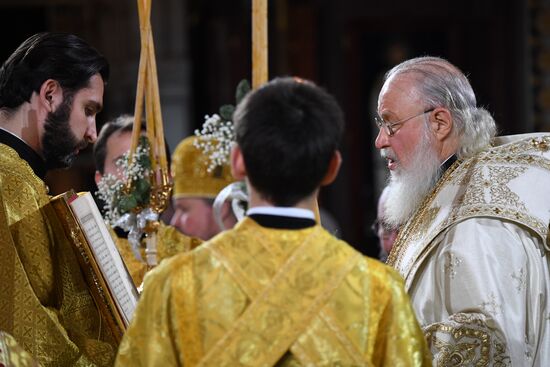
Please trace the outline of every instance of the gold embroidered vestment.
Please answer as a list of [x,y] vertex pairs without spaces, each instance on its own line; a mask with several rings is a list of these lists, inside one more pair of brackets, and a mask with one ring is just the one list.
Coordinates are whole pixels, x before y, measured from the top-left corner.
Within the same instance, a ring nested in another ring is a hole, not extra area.
[[0,143],[0,329],[7,332],[43,366],[72,366],[111,365],[116,348],[110,335],[100,319],[71,247],[51,206],[44,182],[36,176],[28,164],[10,147]]
[[244,218],[234,229],[224,232],[189,253],[177,255],[161,264],[147,275],[143,294],[131,324],[121,344],[116,366],[154,366],[160,364],[168,366],[223,366],[256,365],[298,366],[302,365],[413,366],[429,365],[424,339],[413,314],[401,280],[394,271],[377,261],[365,258],[343,242],[336,239],[319,226],[298,230],[269,229],[261,226],[249,218]]
[[491,146],[476,155],[456,162],[447,170],[410,221],[402,228],[387,261],[404,277],[407,290],[434,357],[434,366],[547,366],[550,362],[550,279],[549,263],[550,185],[550,134],[538,134],[497,137]]

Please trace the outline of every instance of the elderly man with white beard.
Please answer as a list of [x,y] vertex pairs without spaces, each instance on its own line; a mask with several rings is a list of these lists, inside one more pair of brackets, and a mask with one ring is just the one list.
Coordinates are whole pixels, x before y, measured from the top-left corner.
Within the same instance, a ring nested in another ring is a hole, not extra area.
[[386,161],[391,174],[389,196],[384,209],[385,224],[401,228],[387,262],[398,270],[405,279],[408,292],[431,349],[435,366],[550,366],[550,278],[549,268],[550,176],[550,133],[495,137],[496,123],[486,110],[477,106],[475,95],[466,77],[458,68],[441,58],[421,57],[403,62],[389,71],[379,96],[377,124],[380,130],[375,143]]

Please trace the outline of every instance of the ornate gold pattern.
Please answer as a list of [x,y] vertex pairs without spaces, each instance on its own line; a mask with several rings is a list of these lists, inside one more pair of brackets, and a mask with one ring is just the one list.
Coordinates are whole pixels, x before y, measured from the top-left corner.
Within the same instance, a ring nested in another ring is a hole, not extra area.
[[133,321],[122,343],[116,365],[153,365],[162,358],[163,365],[196,365],[200,363],[219,366],[252,365],[300,366],[305,365],[429,365],[422,332],[418,327],[400,278],[394,271],[380,263],[363,257],[319,227],[300,230],[281,230],[265,229],[247,217],[232,230],[223,233],[188,254],[182,254],[165,261],[147,276],[145,288]]
[[[456,169],[462,164],[462,160],[458,160],[449,167],[430,194],[424,199],[419,208],[411,220],[406,224],[404,228],[400,230],[388,257],[387,264],[399,270],[402,268],[403,255],[410,245],[412,241],[408,238],[411,236],[419,237],[419,234],[426,234],[420,230],[427,227],[424,221],[424,217],[432,218],[430,209],[433,200],[448,180],[451,180]],[[464,168],[468,167],[470,163],[464,163]]]
[[525,205],[520,201],[519,196],[508,187],[508,183],[515,178],[526,171],[527,167],[507,167],[499,166],[495,167],[489,166],[476,166],[473,170],[473,176],[478,178],[470,181],[464,196],[461,200],[463,206],[479,203],[490,203],[497,206],[509,206],[518,207],[519,210],[526,211]]
[[429,229],[439,213],[441,208],[439,207],[431,207],[426,209],[424,213],[424,220],[418,224],[416,232],[412,234],[411,241],[416,241],[422,238]]
[[14,150],[0,143],[0,239],[0,286],[2,293],[0,300],[0,328],[9,333],[43,366],[80,365],[110,365],[114,356],[114,340],[101,325],[98,312],[90,295],[69,242],[49,203],[45,185],[33,172],[26,162],[22,160]]
[[173,197],[196,197],[215,198],[220,191],[226,186],[235,181],[231,173],[229,165],[219,166],[211,172],[208,172],[208,157],[203,154],[202,150],[196,147],[195,143],[200,137],[194,136],[190,136],[178,144],[172,156],[172,172],[174,179],[174,193]]
[[495,334],[487,324],[483,316],[474,314],[459,313],[451,316],[447,321],[431,324],[424,328],[425,335],[437,366],[487,366],[491,365],[510,366],[510,359],[506,351],[506,344],[495,336]]
[[[278,270],[270,283],[252,302],[243,315],[233,324],[231,329],[211,348],[201,361],[200,366],[241,364],[250,365],[273,365],[292,346],[293,342],[319,312],[335,289],[358,261],[358,253],[342,254],[337,242],[327,242],[328,238],[318,238],[321,228],[316,226],[316,231],[296,250]],[[324,253],[311,251],[312,244],[318,244],[328,248],[333,257],[343,257],[340,262],[328,261]],[[303,268],[307,264],[311,271],[303,273]],[[286,303],[288,295],[294,302]],[[233,261],[230,252],[224,254]],[[281,300],[280,293],[287,295]]]
[[17,342],[12,336],[0,330],[0,367],[37,367],[39,366],[29,353],[24,350]]
[[[534,137],[524,137],[500,146],[494,146],[464,161],[458,160],[446,171],[433,190],[424,200],[412,219],[401,230],[388,258],[388,264],[394,267],[406,278],[408,287],[410,281],[409,274],[413,274],[419,265],[419,261],[430,251],[433,239],[445,229],[461,220],[474,217],[493,217],[505,219],[522,224],[536,231],[544,241],[547,241],[549,229],[548,222],[548,213],[544,212],[544,208],[538,208],[539,212],[533,213],[532,208],[528,208],[517,193],[512,190],[510,182],[521,178],[532,169],[541,169],[550,172],[550,159],[547,148],[550,143],[550,135],[541,135]],[[447,188],[444,194],[452,196],[438,199],[443,187]],[[436,207],[441,201],[451,203],[453,206]]]

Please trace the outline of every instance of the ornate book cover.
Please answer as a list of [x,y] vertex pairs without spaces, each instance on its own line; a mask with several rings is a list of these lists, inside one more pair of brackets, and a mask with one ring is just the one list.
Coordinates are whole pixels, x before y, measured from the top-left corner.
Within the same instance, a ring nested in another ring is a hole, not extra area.
[[75,252],[95,302],[111,330],[119,342],[130,321],[138,301],[138,293],[93,198],[89,192],[76,194],[72,190],[52,198],[52,204],[58,216],[61,220],[67,236],[73,244]]

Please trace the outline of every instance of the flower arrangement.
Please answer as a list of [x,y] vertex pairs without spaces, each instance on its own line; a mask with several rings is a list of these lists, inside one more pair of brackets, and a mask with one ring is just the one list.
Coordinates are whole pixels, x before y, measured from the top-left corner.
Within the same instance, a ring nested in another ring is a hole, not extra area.
[[[237,86],[235,95],[236,105],[227,104],[220,107],[219,114],[206,115],[204,123],[201,130],[195,130],[195,135],[201,137],[194,143],[197,148],[202,150],[205,156],[208,157],[208,164],[207,171],[211,172],[218,167],[223,165],[229,162],[230,150],[236,138],[233,121],[233,115],[236,107],[251,89],[250,83],[246,80],[241,80]],[[235,182],[225,187],[218,195],[213,204],[215,220],[220,228],[225,229],[221,214],[223,202],[230,199],[233,212],[239,221],[244,216],[248,205],[248,195],[244,181]]]
[[105,219],[113,226],[117,225],[121,217],[129,213],[136,212],[148,206],[150,201],[151,185],[149,178],[151,174],[150,144],[148,140],[145,136],[141,136],[132,163],[128,166],[128,152],[116,162],[117,170],[118,175],[108,174],[104,175],[98,184],[98,196],[104,203]]
[[212,172],[215,168],[228,162],[231,148],[235,140],[235,135],[234,126],[232,121],[234,112],[236,107],[244,97],[251,89],[250,84],[246,79],[242,79],[239,83],[236,89],[235,97],[236,101],[236,105],[227,104],[220,107],[219,114],[206,115],[204,123],[201,130],[195,130],[195,135],[202,137],[195,142],[195,146],[203,151],[209,160],[207,171]]

